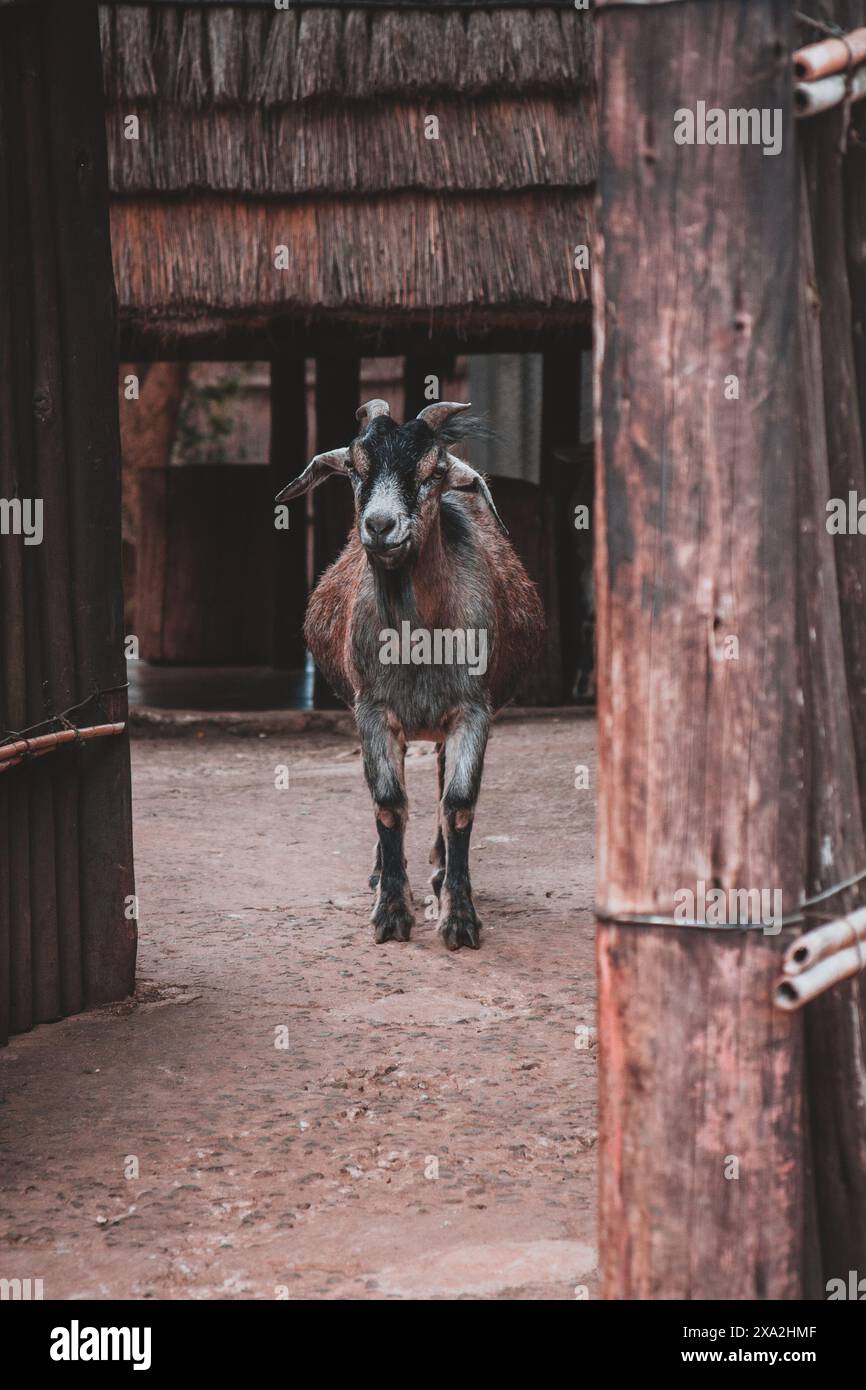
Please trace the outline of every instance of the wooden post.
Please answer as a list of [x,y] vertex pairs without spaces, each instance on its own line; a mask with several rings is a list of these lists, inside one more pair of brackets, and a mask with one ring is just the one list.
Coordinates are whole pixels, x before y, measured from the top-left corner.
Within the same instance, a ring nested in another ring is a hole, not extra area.
[[[18,50],[22,28],[21,15],[0,15],[0,236],[0,496],[7,499],[28,494],[23,474],[33,453],[29,355],[21,354],[21,340],[32,341],[29,287],[32,273],[26,189],[20,152],[25,139]],[[0,793],[7,804],[7,840],[0,844],[0,895],[5,901],[6,941],[1,955],[9,970],[0,980],[7,1034],[27,1030],[33,1023],[32,945],[30,911],[29,785]],[[0,653],[0,729],[19,728],[28,723],[28,689],[26,663],[26,629],[32,605],[32,567],[25,569],[26,548],[21,535],[0,536],[0,610],[2,637]]]
[[[806,734],[806,803],[809,815],[808,895],[815,894],[857,873],[866,863],[866,841],[858,787],[858,765],[846,671],[842,610],[837,579],[835,540],[826,527],[826,502],[831,493],[822,363],[821,311],[812,287],[821,281],[814,260],[811,221],[804,178],[800,230],[799,337],[801,355],[799,451],[796,470],[799,517],[799,631]],[[805,1010],[807,1070],[821,1276],[815,1296],[821,1297],[827,1281],[861,1265],[866,1249],[866,1110],[852,1100],[866,1091],[862,1038],[863,979],[855,977],[819,996]],[[862,901],[860,888],[828,902],[827,909],[840,915]],[[828,350],[835,356],[844,342],[843,333],[835,331]],[[827,400],[828,411],[837,409],[839,402]]]
[[[796,169],[790,105],[791,8],[781,0],[686,0],[679,4],[604,5],[599,13],[601,93],[599,207],[603,255],[595,264],[599,678],[599,926],[600,1237],[603,1295],[608,1298],[797,1298],[802,1294],[804,1149],[801,1024],[772,1010],[771,990],[788,937],[760,931],[614,924],[622,914],[700,915],[700,890],[780,890],[785,912],[797,905],[803,866],[795,605]],[[674,113],[698,104],[783,112],[782,150],[767,156],[757,144],[677,144]]]
[[[859,409],[852,318],[852,299],[846,272],[845,203],[841,152],[842,112],[834,112],[803,124],[804,169],[812,210],[815,282],[818,294],[821,338],[829,348],[822,357],[829,478],[827,496],[847,500],[850,492],[866,497],[866,465]],[[862,534],[839,534],[833,538],[843,618],[843,632],[863,814],[866,818],[866,567]],[[866,220],[857,228],[857,208],[864,203],[861,195],[856,202],[849,200],[849,216],[852,220],[850,243],[853,248],[866,232]],[[866,156],[861,150],[851,153],[863,179]]]
[[[357,355],[335,353],[316,358],[316,453],[346,445],[358,431],[355,413],[360,403],[360,359]],[[325,485],[312,494],[314,526],[313,555],[313,583],[317,582],[325,568],[333,562],[345,544],[354,516],[352,493],[349,484],[339,479]],[[341,705],[316,669],[314,684],[314,702],[317,707],[333,707]]]
[[[73,6],[53,0],[35,12],[47,77],[46,125],[50,158],[55,261],[60,324],[59,371],[62,378],[66,456],[65,501],[69,508],[71,584],[76,672],[82,696],[97,690],[108,692],[90,710],[94,722],[123,722],[127,715],[122,596],[120,442],[117,398],[115,301],[109,236],[107,167],[97,5]],[[89,744],[77,751],[80,773],[78,808],[80,904],[83,1002],[93,1004],[123,997],[133,989],[137,932],[134,911],[130,766],[127,734]],[[61,505],[60,492],[46,498],[46,508]]]
[[[307,573],[306,498],[302,496],[289,505],[289,529],[275,531],[274,601],[272,664],[281,669],[303,669],[306,657],[303,626],[308,594]],[[306,387],[306,360],[302,354],[276,350],[270,361],[270,467],[272,491],[274,496],[286,483],[301,472],[309,460],[307,432]]]
[[570,465],[555,457],[558,450],[576,458],[579,449],[582,347],[552,350],[543,355],[543,389],[540,488],[543,506],[549,509],[552,521],[552,566],[555,577],[558,624],[553,628],[548,614],[548,644],[555,704],[569,697],[576,667],[581,617],[578,586],[575,582],[574,535],[568,504],[576,482],[577,463]]

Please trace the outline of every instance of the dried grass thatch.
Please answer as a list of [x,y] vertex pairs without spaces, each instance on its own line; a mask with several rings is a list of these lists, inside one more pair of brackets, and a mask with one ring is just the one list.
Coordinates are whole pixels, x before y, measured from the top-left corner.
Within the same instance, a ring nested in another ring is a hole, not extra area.
[[197,7],[193,6],[102,6],[101,17],[105,87],[109,101],[125,103],[168,99],[188,107],[260,103],[276,105],[325,97],[347,100],[443,93],[471,95],[495,89],[500,96],[547,92],[573,93],[592,82],[593,48],[591,19],[587,13],[541,5],[516,8],[447,11],[302,8],[280,11],[244,6]]
[[[588,209],[597,149],[591,20],[587,14],[545,4],[534,7],[431,9],[352,7],[184,6],[106,6],[101,10],[114,254],[123,318],[173,324],[179,334],[184,318],[355,310],[366,314],[585,304],[589,286],[573,266],[573,245],[588,240]],[[294,252],[290,271],[273,270],[273,247],[284,242]],[[125,140],[123,122],[130,113],[140,117],[139,140]],[[439,139],[425,139],[424,119],[434,114],[439,122]]]
[[405,102],[307,107],[220,109],[209,112],[187,112],[173,105],[140,108],[141,139],[124,140],[119,116],[109,119],[109,172],[112,190],[119,195],[212,191],[277,197],[328,193],[337,195],[406,190],[514,190],[532,187],[582,187],[594,182],[596,139],[594,100],[533,97],[521,102],[517,120],[513,103],[494,98],[434,102],[441,138],[426,140],[423,125],[430,108]]
[[[192,201],[122,200],[112,207],[112,239],[119,299],[128,312],[165,320],[210,311],[216,305],[228,315],[244,311],[372,310],[383,313],[428,308],[464,312],[471,307],[546,307],[574,305],[590,297],[586,276],[574,268],[573,246],[590,239],[591,198],[585,190],[452,197],[403,195],[351,200],[298,201],[282,205],[267,201],[205,198]],[[289,247],[289,269],[275,269],[275,247]]]

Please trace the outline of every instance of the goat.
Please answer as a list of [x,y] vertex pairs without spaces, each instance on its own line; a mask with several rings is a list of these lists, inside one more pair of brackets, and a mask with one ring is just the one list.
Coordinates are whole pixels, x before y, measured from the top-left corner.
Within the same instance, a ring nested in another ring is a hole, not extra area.
[[[538,594],[511,545],[484,477],[448,451],[448,446],[480,432],[480,422],[464,415],[468,405],[444,402],[424,407],[416,419],[398,426],[384,401],[373,399],[356,412],[362,431],[347,447],[315,456],[304,472],[277,495],[285,503],[337,474],[349,479],[354,491],[356,522],[344,550],[322,576],[310,599],[304,629],[308,648],[337,695],[353,709],[361,742],[365,775],[374,804],[378,843],[370,887],[377,890],[371,919],[376,943],[409,940],[414,919],[403,846],[408,810],[403,770],[407,739],[426,739],[436,743],[440,821],[430,860],[435,869],[430,882],[438,900],[438,928],[448,949],[479,948],[481,925],[474,909],[469,870],[469,844],[492,713],[510,699],[538,650],[545,622]],[[484,661],[428,664],[431,631],[451,639],[453,656],[455,634],[483,634]],[[398,629],[411,634],[411,660],[386,660],[385,644]]]

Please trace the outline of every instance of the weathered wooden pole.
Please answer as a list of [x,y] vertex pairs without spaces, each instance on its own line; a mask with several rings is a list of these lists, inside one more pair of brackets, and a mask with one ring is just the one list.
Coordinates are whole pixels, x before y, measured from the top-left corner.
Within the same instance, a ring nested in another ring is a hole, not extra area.
[[[808,822],[806,893],[812,896],[857,874],[866,863],[866,844],[858,784],[858,769],[846,672],[842,616],[833,539],[826,527],[826,504],[830,493],[826,421],[823,391],[821,324],[806,179],[801,185],[799,317],[798,337],[800,348],[799,453],[797,461],[799,622],[798,626],[804,708],[805,794]],[[866,1106],[857,1100],[866,1093],[861,1036],[862,982],[855,978],[820,995],[805,1010],[807,1088],[811,1129],[819,1297],[828,1279],[843,1276],[862,1261],[866,1236]],[[827,910],[841,914],[861,900],[859,888],[828,901]],[[831,351],[837,351],[842,335],[835,335]]]
[[[97,6],[89,3],[72,7],[55,0],[38,8],[36,19],[46,76],[45,125],[51,174],[50,192],[54,238],[52,272],[56,274],[59,336],[57,374],[63,389],[52,408],[63,411],[65,470],[45,499],[46,510],[68,507],[70,602],[79,698],[103,692],[88,708],[88,723],[126,721],[127,707],[122,595],[120,442],[118,421],[115,298],[108,221],[108,186]],[[121,998],[133,988],[136,944],[129,747],[127,734],[77,748],[77,809],[70,805],[57,824],[58,836],[78,835],[77,879],[80,893],[80,982],[69,986],[86,1005]],[[64,881],[71,882],[77,861],[64,854]]]
[[557,453],[575,456],[579,447],[582,346],[561,345],[543,355],[543,375],[540,484],[541,505],[550,507],[554,523],[552,536],[554,569],[557,583],[559,621],[557,629],[549,629],[547,637],[549,658],[554,676],[554,699],[557,704],[569,698],[577,664],[581,618],[579,589],[575,582],[573,517],[569,513],[569,500],[576,484],[578,468],[576,461],[569,464],[557,457]]
[[[360,359],[357,354],[336,352],[316,358],[316,453],[347,444],[357,431],[355,413],[360,403]],[[325,568],[335,560],[346,541],[354,513],[351,488],[338,480],[319,489],[312,496],[314,527],[313,556],[313,583],[317,582]],[[340,704],[317,670],[314,682],[314,702],[317,707],[332,707]]]
[[[866,861],[866,541],[861,534],[829,534],[827,506],[832,497],[847,502],[850,491],[866,497],[863,422],[866,394],[863,335],[866,245],[866,151],[857,137],[866,134],[866,113],[853,108],[851,131],[846,134],[847,113],[836,109],[797,127],[802,159],[800,243],[800,318],[801,368],[798,488],[800,518],[801,652],[805,704],[809,830],[808,893],[825,890],[863,870]],[[814,1158],[816,1220],[822,1268],[821,1286],[866,1261],[866,978],[860,975],[821,994],[805,1010],[807,1075]],[[848,29],[866,18],[866,4],[833,4],[830,17]],[[840,915],[863,901],[863,884],[827,902],[826,912]]]
[[[619,923],[640,916],[706,918],[700,892],[722,889],[723,918],[756,917],[754,889],[788,913],[797,907],[803,867],[795,586],[796,276],[797,180],[790,110],[791,7],[782,0],[717,0],[605,5],[598,14],[601,84],[599,213],[602,253],[595,261],[599,672],[599,895],[600,1231],[603,1295],[608,1298],[798,1298],[803,1291],[804,1128],[802,1025],[772,1009],[771,996],[788,933]],[[766,142],[701,144],[701,111],[734,107],[764,111]],[[746,910],[732,896],[754,890]]]
[[[306,651],[303,635],[303,625],[308,594],[307,557],[306,497],[300,497],[288,505],[288,529],[275,529],[274,610],[272,633],[272,665],[284,669],[299,669],[304,667]],[[277,494],[287,481],[301,472],[309,460],[307,432],[306,385],[306,361],[302,353],[275,349],[270,366],[270,470],[273,496]]]

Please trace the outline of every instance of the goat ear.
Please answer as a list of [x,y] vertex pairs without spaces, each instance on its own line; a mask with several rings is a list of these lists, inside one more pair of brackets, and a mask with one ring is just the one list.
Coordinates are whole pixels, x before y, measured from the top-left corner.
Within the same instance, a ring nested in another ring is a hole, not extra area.
[[347,474],[346,464],[349,456],[349,448],[343,448],[320,454],[315,456],[304,471],[284,488],[280,492],[275,499],[277,503],[286,502],[316,487],[326,480],[333,473]]
[[494,517],[502,533],[507,536],[509,534],[496,509],[490,490],[484,477],[473,469],[468,464],[449,453],[447,456],[448,464],[443,491],[469,489],[476,491],[482,498]]

